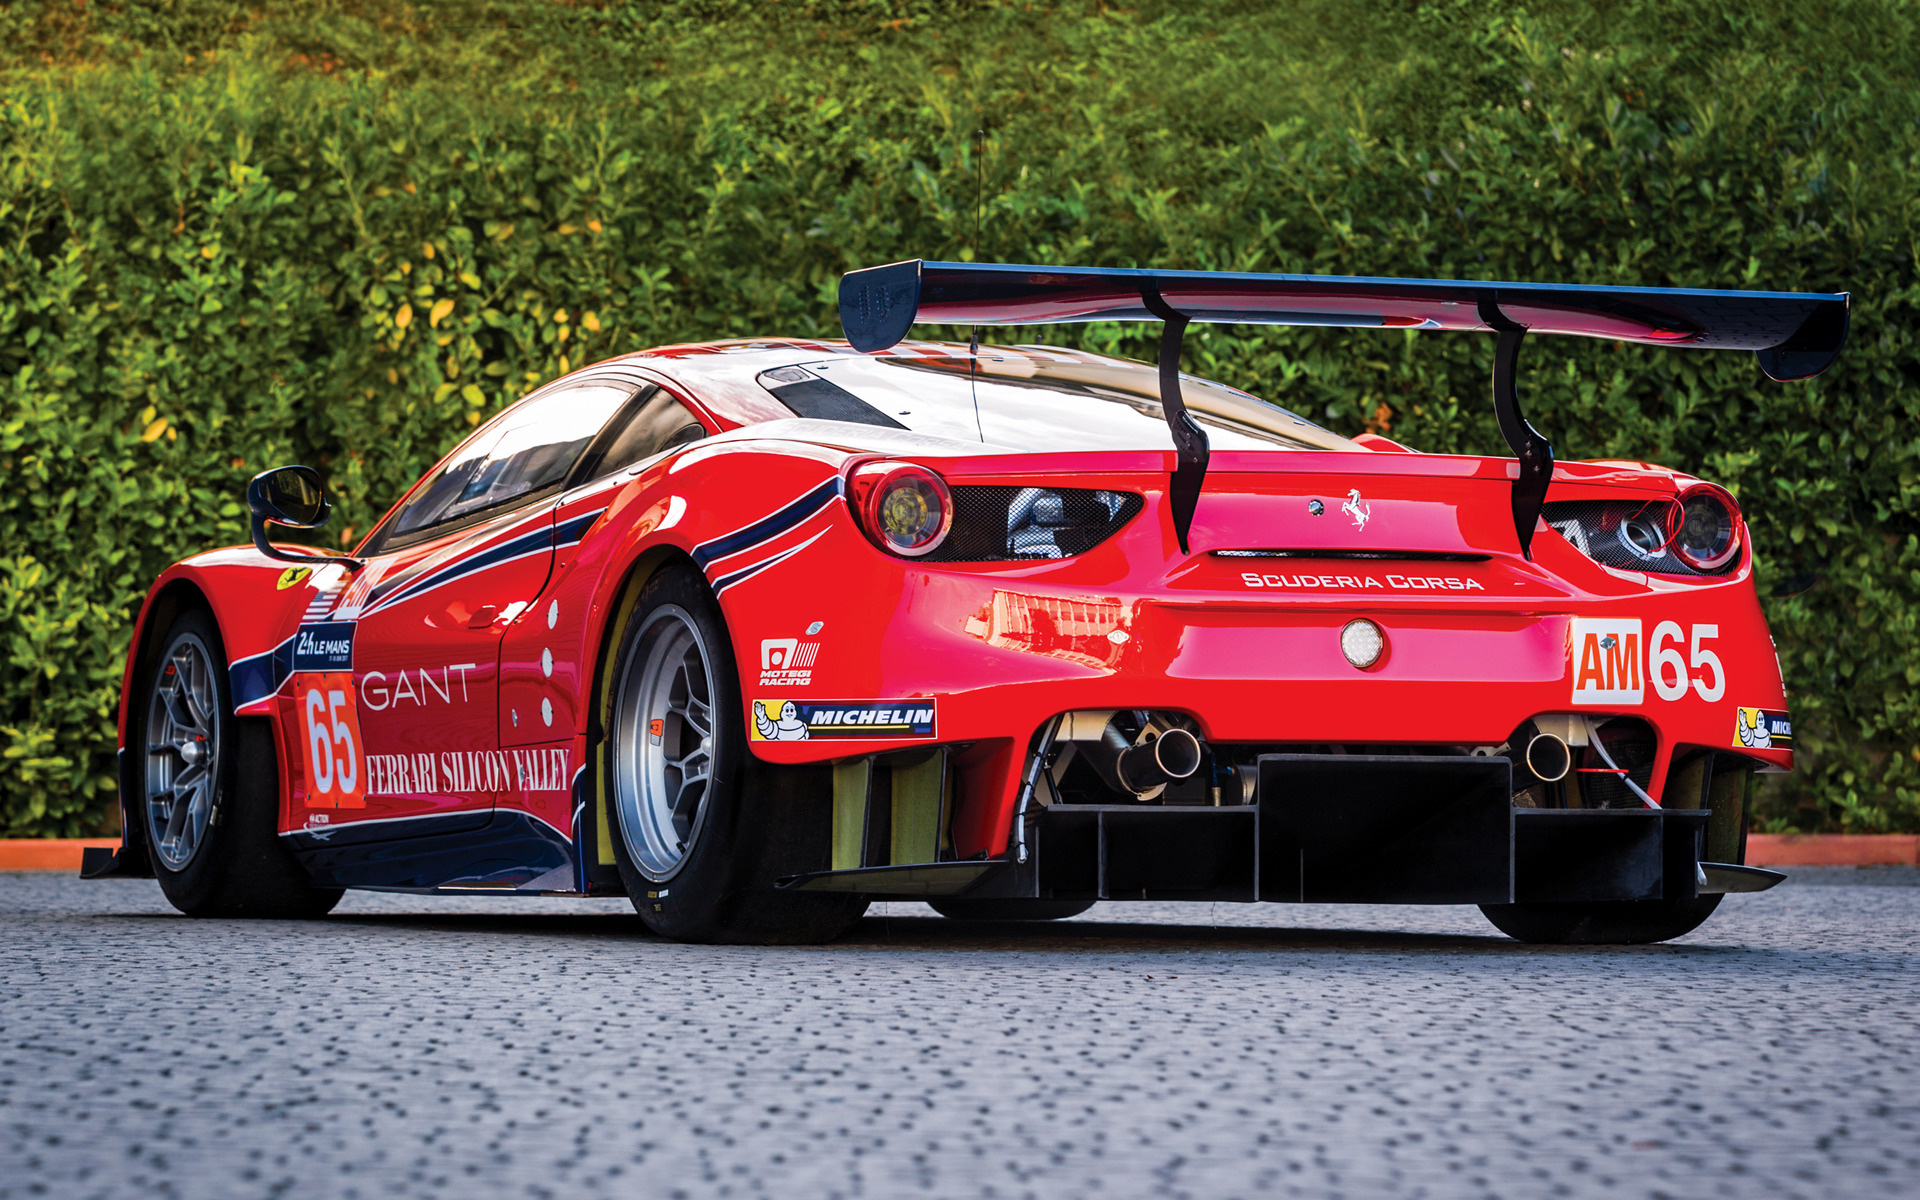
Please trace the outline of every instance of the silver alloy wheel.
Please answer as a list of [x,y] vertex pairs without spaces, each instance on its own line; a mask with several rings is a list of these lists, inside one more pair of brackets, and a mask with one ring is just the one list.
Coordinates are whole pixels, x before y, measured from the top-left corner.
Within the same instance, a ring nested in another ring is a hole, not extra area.
[[614,785],[620,835],[633,864],[650,879],[665,881],[681,868],[697,838],[707,809],[713,765],[714,731],[712,658],[691,614],[670,603],[649,613],[624,664],[617,688],[613,731]]
[[177,873],[189,864],[203,842],[212,817],[217,790],[221,724],[212,656],[199,637],[189,632],[174,642],[152,685],[146,725],[145,804],[148,837],[156,855],[166,868]]

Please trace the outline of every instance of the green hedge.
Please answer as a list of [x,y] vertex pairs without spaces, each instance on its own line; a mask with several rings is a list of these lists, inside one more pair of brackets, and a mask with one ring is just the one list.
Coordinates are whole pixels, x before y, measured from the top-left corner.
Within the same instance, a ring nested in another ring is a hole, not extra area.
[[[1810,385],[1770,385],[1750,359],[1543,338],[1524,352],[1529,411],[1565,457],[1632,457],[1677,465],[1735,489],[1757,537],[1762,589],[1818,575],[1811,591],[1767,602],[1792,698],[1802,769],[1766,792],[1768,828],[1920,830],[1917,493],[1916,214],[1920,214],[1919,23],[1907,5],[1769,3],[1145,5],[982,3],[382,4],[48,3],[0,12],[0,259],[0,753],[7,761],[0,813],[7,835],[93,833],[112,822],[112,718],[132,613],[152,577],[178,555],[245,538],[240,489],[263,466],[305,460],[329,474],[343,545],[479,417],[563,369],[658,342],[754,334],[831,335],[838,273],[891,258],[973,256],[976,189],[986,197],[978,254],[1013,261],[1853,291],[1853,337],[1840,366]],[[1445,334],[1203,328],[1189,363],[1353,431],[1370,426],[1428,450],[1501,451],[1486,400],[1490,342]],[[1152,356],[1142,331],[1094,326],[1022,335]]]

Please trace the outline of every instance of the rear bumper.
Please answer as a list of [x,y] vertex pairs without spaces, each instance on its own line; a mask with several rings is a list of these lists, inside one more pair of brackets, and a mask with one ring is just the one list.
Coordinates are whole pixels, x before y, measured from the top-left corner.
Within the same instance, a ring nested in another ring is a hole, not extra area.
[[1029,812],[1025,862],[1012,858],[825,873],[793,880],[788,886],[886,896],[964,895],[971,898],[1489,904],[1695,899],[1698,894],[1710,816],[1706,809],[1535,810],[1513,808],[1511,766],[1506,758],[1274,754],[1261,756],[1255,803],[1223,807],[1056,805]]
[[[823,648],[808,689],[785,690],[742,678],[748,703],[777,714],[785,701],[828,696],[841,708],[925,716],[910,739],[859,736],[855,729],[793,741],[752,740],[751,753],[774,764],[834,760],[931,744],[974,746],[953,833],[960,856],[998,855],[1007,847],[1026,739],[1056,714],[1076,710],[1151,709],[1185,714],[1209,743],[1363,750],[1370,745],[1499,746],[1523,722],[1548,713],[1645,720],[1656,740],[1649,791],[1660,796],[1671,763],[1692,748],[1740,755],[1768,770],[1791,770],[1791,743],[1742,744],[1740,711],[1781,712],[1787,707],[1770,636],[1748,580],[1570,603],[1565,596],[1506,597],[1497,590],[1519,567],[1478,563],[1489,598],[1284,596],[1270,588],[1184,599],[1092,595],[1027,585],[1016,591],[994,578],[931,572],[904,580],[889,609],[854,626],[881,630],[872,668]],[[1340,629],[1356,617],[1374,621],[1385,634],[1386,653],[1368,669],[1355,669],[1340,652]]]

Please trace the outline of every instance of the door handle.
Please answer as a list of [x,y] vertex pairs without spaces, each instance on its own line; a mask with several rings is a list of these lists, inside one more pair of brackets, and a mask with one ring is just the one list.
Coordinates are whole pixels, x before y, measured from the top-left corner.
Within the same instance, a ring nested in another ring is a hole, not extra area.
[[484,629],[491,626],[499,612],[498,606],[492,605],[486,605],[473,612],[468,622],[468,629]]

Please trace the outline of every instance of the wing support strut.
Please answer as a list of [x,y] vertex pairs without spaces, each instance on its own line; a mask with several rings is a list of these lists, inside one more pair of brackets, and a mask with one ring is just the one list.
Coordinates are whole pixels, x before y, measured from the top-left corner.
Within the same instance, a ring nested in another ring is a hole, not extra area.
[[1206,434],[1186,408],[1180,387],[1180,363],[1184,334],[1191,319],[1166,303],[1153,279],[1142,279],[1141,296],[1144,307],[1164,322],[1157,364],[1163,413],[1176,450],[1176,466],[1171,477],[1169,491],[1170,510],[1181,553],[1190,554],[1189,533],[1210,457],[1210,444]]
[[1498,332],[1492,383],[1494,408],[1502,435],[1518,460],[1518,473],[1511,488],[1511,507],[1518,544],[1524,557],[1531,561],[1531,542],[1543,508],[1555,461],[1552,445],[1526,420],[1520,409],[1516,380],[1518,350],[1528,328],[1507,318],[1493,298],[1483,296],[1477,304],[1482,322]]

